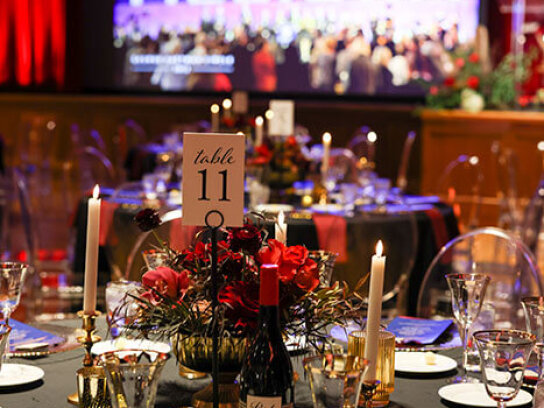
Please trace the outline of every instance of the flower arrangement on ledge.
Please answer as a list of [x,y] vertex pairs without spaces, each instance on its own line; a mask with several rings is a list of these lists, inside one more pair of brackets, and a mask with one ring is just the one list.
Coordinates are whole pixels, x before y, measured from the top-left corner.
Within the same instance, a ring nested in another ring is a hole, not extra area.
[[485,108],[500,109],[510,108],[521,102],[516,100],[516,92],[517,80],[524,81],[527,77],[528,70],[534,57],[534,52],[530,52],[525,55],[517,68],[514,60],[514,56],[510,54],[506,55],[503,59],[494,69],[487,72],[482,67],[479,54],[471,51],[464,51],[451,54],[453,69],[450,75],[446,77],[441,84],[430,82],[423,82],[423,86],[427,89],[426,100],[427,107],[438,109],[450,109],[459,108],[472,112],[478,112]]
[[[356,292],[364,283],[368,276],[363,277],[352,293],[345,284],[335,283],[331,285],[320,283],[320,262],[311,259],[309,250],[302,246],[287,246],[274,239],[266,240],[266,232],[259,217],[254,223],[247,221],[243,227],[222,230],[226,238],[218,242],[219,300],[219,327],[220,337],[248,337],[256,329],[259,306],[259,273],[261,264],[272,263],[279,265],[280,291],[280,319],[285,335],[305,336],[307,342],[317,347],[326,343],[327,339],[326,329],[328,325],[345,323],[346,318],[358,318],[362,299]],[[141,281],[146,292],[135,298],[141,308],[131,327],[143,333],[151,331],[165,338],[210,337],[212,330],[211,281],[211,244],[199,235],[194,246],[179,252],[172,249],[165,243],[161,243],[161,251],[166,252],[167,258],[163,266],[144,272]],[[161,225],[155,210],[146,209],[135,218],[142,230],[149,231]]]

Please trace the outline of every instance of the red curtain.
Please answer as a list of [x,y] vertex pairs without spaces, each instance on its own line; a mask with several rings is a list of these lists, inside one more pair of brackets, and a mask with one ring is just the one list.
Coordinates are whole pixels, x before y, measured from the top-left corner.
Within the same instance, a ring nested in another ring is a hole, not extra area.
[[66,50],[66,0],[0,0],[0,86],[4,84],[16,84],[23,87],[35,85],[54,84],[61,88],[64,83],[65,60]]

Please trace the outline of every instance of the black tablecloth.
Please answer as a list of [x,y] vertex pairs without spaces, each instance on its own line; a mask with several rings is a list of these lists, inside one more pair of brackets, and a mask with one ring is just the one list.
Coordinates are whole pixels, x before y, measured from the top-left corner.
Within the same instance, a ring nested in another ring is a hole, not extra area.
[[[41,367],[46,372],[43,381],[20,388],[6,389],[0,389],[0,405],[5,408],[52,408],[71,407],[67,402],[66,397],[77,390],[75,372],[80,367],[83,354],[82,348],[53,355],[37,360],[24,360],[19,358],[11,359],[9,363],[29,364]],[[392,393],[390,407],[417,408],[425,408],[450,407],[439,398],[437,392],[440,387],[447,384],[449,379],[456,373],[450,373],[447,377],[421,378],[410,378],[395,376],[395,391]],[[184,380],[178,375],[175,358],[171,357],[163,371],[159,385],[156,407],[165,408],[176,408],[190,405],[192,393],[206,386],[211,379],[193,380]],[[311,407],[311,402],[308,384],[301,375],[302,380],[297,383],[295,391],[295,402],[297,407]],[[79,326],[80,322],[75,320],[58,322],[59,325],[75,327]],[[105,336],[105,323],[103,317],[99,321],[99,335]],[[445,353],[459,360],[461,350],[453,350]],[[300,360],[294,360],[295,369],[300,369]]]

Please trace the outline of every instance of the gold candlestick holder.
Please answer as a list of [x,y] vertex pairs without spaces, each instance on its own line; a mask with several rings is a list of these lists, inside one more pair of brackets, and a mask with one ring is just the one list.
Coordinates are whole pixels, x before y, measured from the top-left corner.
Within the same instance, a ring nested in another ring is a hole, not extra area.
[[87,408],[96,407],[110,407],[111,403],[107,394],[105,373],[103,368],[95,365],[91,352],[93,345],[101,340],[101,337],[94,334],[96,330],[96,320],[102,313],[98,311],[94,311],[89,313],[80,310],[77,314],[82,320],[82,328],[85,334],[77,338],[78,342],[83,345],[85,352],[83,360],[83,367],[77,371],[77,376],[78,392],[72,394],[68,396],[68,402],[76,406]]
[[372,400],[375,395],[380,382],[379,380],[367,381],[363,381],[361,389],[361,396],[363,397],[364,403],[363,407],[368,408],[373,408],[373,404]]

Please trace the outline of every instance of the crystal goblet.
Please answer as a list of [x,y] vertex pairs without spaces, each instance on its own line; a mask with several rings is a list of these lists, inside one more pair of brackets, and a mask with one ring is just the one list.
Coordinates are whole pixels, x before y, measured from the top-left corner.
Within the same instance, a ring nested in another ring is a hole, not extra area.
[[538,379],[535,394],[535,404],[537,399],[542,399],[541,395],[544,391],[544,297],[524,297],[521,302],[523,307],[525,318],[527,331],[535,335],[536,339],[534,350],[537,354],[538,364]]
[[470,327],[479,315],[490,279],[488,276],[481,274],[462,274],[454,273],[445,276],[451,293],[452,308],[454,317],[458,328],[463,348],[463,359],[462,363],[463,373],[462,377],[456,378],[453,382],[469,382],[466,369],[468,358],[468,351],[467,344]]
[[24,263],[18,262],[7,261],[5,262],[0,262],[0,311],[2,314],[6,324],[9,324],[9,319],[12,313],[17,307],[20,301],[22,287],[26,278],[30,271],[30,266]]
[[169,357],[168,354],[148,350],[136,349],[129,350],[120,350],[103,354],[99,358],[105,369],[107,381],[113,408],[150,408],[154,407],[158,383],[163,368]]
[[313,404],[313,408],[355,408],[358,406],[362,383],[363,376],[367,366],[367,361],[357,356],[353,356],[342,354],[325,354],[325,355],[306,358],[303,362],[304,368],[309,377]]
[[515,398],[522,384],[525,369],[535,342],[535,336],[528,332],[516,330],[489,330],[489,331],[476,331],[473,336],[480,355],[482,375],[488,395],[497,403],[497,408],[503,408],[507,406],[507,402]]
[[[12,313],[17,307],[20,301],[23,284],[31,270],[31,267],[27,264],[21,262],[9,261],[4,262],[0,262],[0,312],[2,315],[6,325],[9,325],[9,319]],[[7,352],[9,352],[9,348],[10,340],[8,335],[6,350],[3,358],[7,360]]]
[[107,320],[110,330],[110,334],[115,338],[123,334],[124,328],[136,317],[138,310],[138,303],[131,297],[139,295],[141,288],[141,283],[133,281],[113,281],[106,284],[105,296],[105,300],[107,312]]

